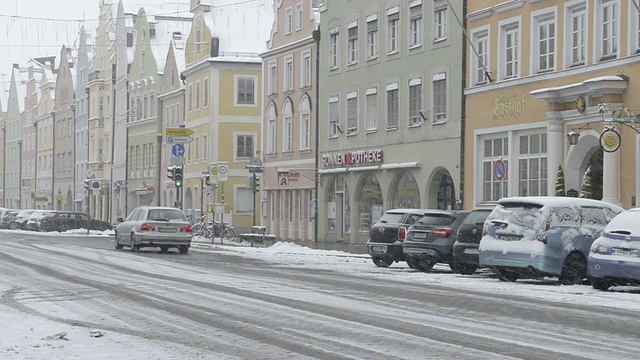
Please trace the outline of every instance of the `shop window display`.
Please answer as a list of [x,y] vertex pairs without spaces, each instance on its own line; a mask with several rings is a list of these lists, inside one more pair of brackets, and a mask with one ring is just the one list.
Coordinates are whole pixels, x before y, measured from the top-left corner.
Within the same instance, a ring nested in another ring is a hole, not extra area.
[[369,231],[370,227],[383,215],[383,198],[380,186],[376,176],[371,174],[365,177],[362,183],[361,191],[359,191],[358,205],[359,221],[359,231]]
[[395,209],[400,208],[421,208],[420,194],[417,183],[414,176],[409,172],[405,172],[400,177],[393,191],[391,208]]

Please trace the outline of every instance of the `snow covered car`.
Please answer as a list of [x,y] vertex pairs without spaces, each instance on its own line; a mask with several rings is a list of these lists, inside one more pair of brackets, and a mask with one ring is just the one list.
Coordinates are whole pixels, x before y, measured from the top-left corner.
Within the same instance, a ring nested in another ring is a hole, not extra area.
[[610,286],[621,285],[640,285],[640,208],[634,208],[619,214],[609,223],[600,237],[593,242],[588,258],[588,270],[592,286],[596,289],[607,290]]
[[124,245],[130,247],[131,251],[136,252],[143,247],[159,247],[162,252],[166,252],[170,247],[177,247],[180,253],[187,253],[191,244],[192,238],[192,231],[191,226],[182,210],[176,208],[147,206],[142,206],[134,209],[125,220],[119,217],[115,232],[115,245],[116,249],[122,249]]
[[516,281],[519,277],[540,278],[548,276],[558,278],[562,284],[579,284],[587,277],[587,257],[593,241],[600,236],[611,219],[624,210],[619,206],[602,201],[580,198],[535,196],[537,197],[512,197],[499,200],[498,204],[488,217],[485,223],[479,247],[479,265],[493,269],[501,281]]
[[43,218],[54,214],[58,211],[54,210],[36,210],[35,212],[31,213],[27,221],[25,229],[33,231],[41,231],[40,225]]
[[452,258],[452,252],[455,241],[458,227],[471,211],[431,210],[409,228],[407,238],[402,245],[403,252],[410,267],[422,271],[430,271],[436,263],[447,263],[453,268],[450,263]]
[[367,244],[367,250],[374,264],[379,267],[389,267],[393,262],[406,261],[402,248],[402,243],[405,239],[409,227],[424,216],[430,210],[422,209],[393,209],[386,212],[370,229],[370,238]]

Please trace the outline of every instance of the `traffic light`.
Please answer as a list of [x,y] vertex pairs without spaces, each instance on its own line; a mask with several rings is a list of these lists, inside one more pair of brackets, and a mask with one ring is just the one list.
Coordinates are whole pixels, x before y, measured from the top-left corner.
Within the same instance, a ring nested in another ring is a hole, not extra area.
[[256,177],[255,180],[254,186],[255,190],[255,192],[261,191],[260,190],[260,177]]
[[86,178],[84,180],[84,186],[85,190],[89,191],[90,186],[89,181],[90,183],[90,179]]
[[175,183],[175,187],[178,188],[182,186],[183,176],[183,171],[182,167],[179,166],[174,168],[174,175],[173,179]]
[[210,186],[211,185],[210,182],[210,175],[206,175],[205,180],[205,182],[206,186]]
[[171,166],[167,167],[167,177],[170,179],[175,181],[175,171],[176,167],[174,166]]

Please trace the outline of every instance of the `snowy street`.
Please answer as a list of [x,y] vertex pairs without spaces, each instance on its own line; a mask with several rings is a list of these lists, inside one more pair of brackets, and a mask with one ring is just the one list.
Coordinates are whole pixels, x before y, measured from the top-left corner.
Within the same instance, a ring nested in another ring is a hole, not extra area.
[[290,243],[281,243],[265,248],[195,242],[188,254],[162,254],[151,248],[138,253],[114,250],[112,236],[54,235],[0,230],[0,359],[261,359],[462,359],[579,359],[637,359],[637,335],[640,331],[640,288],[629,287],[600,292],[586,285],[560,286],[555,279],[502,283],[486,270],[472,276],[454,275],[447,266],[437,265],[433,273],[420,273],[399,262],[388,268],[377,268],[366,255],[304,248]]

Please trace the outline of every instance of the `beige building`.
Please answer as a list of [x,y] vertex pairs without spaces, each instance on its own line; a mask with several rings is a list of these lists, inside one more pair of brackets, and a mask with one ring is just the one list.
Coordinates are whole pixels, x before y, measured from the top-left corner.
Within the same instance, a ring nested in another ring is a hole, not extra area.
[[640,147],[640,133],[622,122],[637,120],[635,100],[640,90],[640,85],[633,82],[640,69],[638,61],[640,20],[635,2],[626,0],[510,1],[468,1],[467,30],[473,47],[467,44],[466,115],[465,135],[464,208],[470,208],[481,203],[494,202],[506,196],[554,195],[564,179],[564,190],[571,195],[600,199],[627,207],[636,206],[636,196],[640,192],[638,154]]
[[314,212],[317,191],[315,187],[317,146],[316,135],[316,89],[317,40],[314,36],[319,25],[313,8],[319,1],[284,0],[276,1],[275,12],[276,17],[268,44],[269,50],[261,55],[263,62],[262,68],[264,88],[263,148],[264,172],[263,202],[266,206],[262,223],[267,226],[267,231],[280,239],[309,240],[315,239]]

